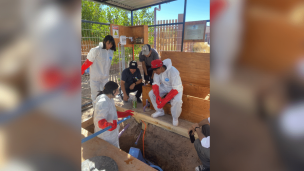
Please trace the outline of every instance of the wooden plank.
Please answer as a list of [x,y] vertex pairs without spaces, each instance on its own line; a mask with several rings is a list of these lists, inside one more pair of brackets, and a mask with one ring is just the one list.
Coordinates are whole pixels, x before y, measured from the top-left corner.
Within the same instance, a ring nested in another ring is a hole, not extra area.
[[[178,51],[177,45],[178,47],[177,43],[178,45],[178,25],[179,24],[175,25],[175,51]],[[176,18],[175,23],[177,23],[177,19]]]
[[[168,35],[169,26],[168,25],[164,27],[166,28],[165,32],[166,33],[165,36],[165,51],[168,51],[168,45],[169,33]],[[168,24],[168,20],[166,20],[166,24]]]
[[[205,99],[187,95],[183,95],[182,101],[183,99],[182,112],[180,118],[194,123],[197,123],[204,119],[209,117],[210,115],[210,110],[209,112],[210,106],[210,101]],[[142,98],[143,100],[143,106],[147,105],[146,104],[146,100],[147,98],[151,105],[150,107],[153,111],[154,109],[148,94],[152,89],[152,87],[150,86],[143,86]],[[171,106],[170,104],[166,104],[163,108],[166,114],[171,114]]]
[[[181,52],[181,47],[182,35],[183,25],[181,24],[178,25],[177,41],[177,51]],[[178,22],[183,22],[183,14],[178,14]]]
[[[179,125],[177,126],[173,126],[172,123],[172,116],[168,115],[160,116],[162,117],[152,118],[151,115],[156,111],[152,110],[144,112],[143,113],[142,107],[143,109],[142,103],[138,105],[136,109],[132,108],[132,104],[130,103],[126,103],[122,106],[118,105],[116,105],[116,108],[117,110],[122,112],[130,109],[134,111],[133,114],[134,112],[133,118],[135,118],[135,120],[142,120],[145,122],[155,125],[164,129],[168,131],[176,133],[189,139],[188,130],[191,126],[193,123],[190,122],[185,120],[179,119]],[[196,135],[195,135],[196,137],[198,136]]]
[[209,93],[210,95],[210,86],[203,86],[196,84],[185,82],[183,82],[183,87],[184,89],[183,94],[192,96],[201,98],[205,99],[208,95]]
[[[171,46],[172,48],[172,31],[171,33],[172,29],[172,25],[170,25],[169,28],[169,42],[168,51],[172,51]],[[169,20],[169,24],[171,24],[171,21],[173,20]]]
[[179,70],[182,81],[182,82],[186,82],[196,84],[203,86],[210,86],[210,54],[208,53],[200,53],[178,52],[164,52],[166,51],[162,52],[162,60],[169,58],[171,59],[172,63],[173,66]]
[[91,125],[94,124],[93,119],[93,117],[91,117],[87,119],[81,123],[81,127],[83,128],[86,128]]
[[[154,171],[156,170],[146,164],[135,158],[129,154],[121,150],[107,142],[97,137],[94,138],[86,142],[81,144],[81,160],[82,162],[93,157],[98,156],[106,156],[111,158],[117,163],[119,171],[128,171],[132,170],[145,171]],[[88,136],[92,134],[86,130],[82,128],[81,131],[82,135],[82,139],[83,138]]]

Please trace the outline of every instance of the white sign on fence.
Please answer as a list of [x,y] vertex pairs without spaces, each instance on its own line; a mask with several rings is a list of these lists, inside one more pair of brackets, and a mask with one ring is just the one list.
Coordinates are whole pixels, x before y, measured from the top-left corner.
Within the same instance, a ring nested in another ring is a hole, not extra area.
[[186,25],[185,27],[185,31],[184,40],[204,40],[205,24],[197,24],[195,25]]
[[113,35],[113,38],[119,38],[119,27],[117,26],[112,26],[113,32],[112,31]]

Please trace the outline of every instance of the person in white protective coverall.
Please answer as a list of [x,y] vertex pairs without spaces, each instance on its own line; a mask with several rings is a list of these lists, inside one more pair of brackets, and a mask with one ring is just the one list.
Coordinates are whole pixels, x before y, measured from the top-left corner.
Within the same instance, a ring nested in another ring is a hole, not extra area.
[[109,73],[113,56],[114,51],[116,51],[116,47],[114,38],[110,35],[107,35],[102,42],[99,43],[99,46],[96,47],[91,49],[87,56],[87,59],[83,64],[81,69],[82,75],[89,66],[90,68],[90,81],[91,93],[91,97],[93,104],[93,108],[95,105],[95,100],[98,93],[98,91],[102,91],[104,86],[109,80]]
[[[154,108],[157,111],[150,116],[155,117],[163,116],[164,114],[163,106],[168,102],[170,101],[171,105],[171,111],[173,119],[173,124],[174,126],[178,126],[178,118],[180,115],[182,111],[182,102],[183,88],[179,72],[176,68],[172,66],[172,63],[170,59],[165,59],[162,63],[162,61],[158,59],[151,61],[151,68],[155,70],[154,79],[153,85],[152,86],[152,90],[148,93]],[[163,99],[161,97],[163,96],[166,95]]]
[[95,132],[97,132],[108,127],[108,126],[112,126],[112,128],[105,132],[98,135],[97,137],[101,138],[102,139],[119,148],[120,148],[118,134],[119,136],[119,125],[117,125],[117,122],[118,118],[123,118],[129,116],[133,116],[133,111],[129,110],[128,110],[124,112],[117,112],[113,98],[119,93],[118,86],[118,84],[112,81],[110,81],[105,85],[104,90],[99,92],[96,99],[94,119]]

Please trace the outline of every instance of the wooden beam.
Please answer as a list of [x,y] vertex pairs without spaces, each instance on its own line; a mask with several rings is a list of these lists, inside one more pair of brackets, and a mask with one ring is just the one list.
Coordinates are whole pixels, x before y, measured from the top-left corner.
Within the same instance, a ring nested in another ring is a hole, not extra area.
[[201,98],[205,98],[204,99],[208,96],[209,93],[210,95],[210,87],[208,86],[203,86],[196,84],[186,82],[182,82],[183,84],[184,91],[183,89],[183,94],[197,97]]
[[180,73],[181,78],[182,82],[186,82],[196,84],[207,87],[210,87],[210,53],[200,53],[178,52],[171,52],[163,51],[162,54],[162,60],[170,58],[172,62],[172,64]]
[[82,128],[86,128],[91,125],[94,124],[93,119],[93,117],[91,117],[87,119],[82,122],[81,125]]
[[[82,144],[81,145],[81,160],[82,162],[93,157],[98,156],[105,156],[109,157],[115,161],[117,163],[119,171],[128,171],[132,170],[145,171],[156,171],[156,170],[125,152],[121,150],[107,142],[97,137],[94,138]],[[82,128],[82,130],[81,128],[82,138],[86,137],[91,134],[86,130]]]
[[116,109],[119,111],[123,112],[130,109],[134,111],[134,115],[133,117],[137,120],[143,120],[144,122],[152,124],[162,128],[171,132],[177,133],[178,134],[187,138],[189,138],[188,131],[188,130],[191,126],[193,123],[190,122],[185,120],[179,119],[179,126],[173,126],[172,123],[172,116],[168,115],[163,116],[156,118],[152,118],[151,115],[156,111],[152,110],[144,112],[143,111],[143,104],[138,104],[137,108],[136,109],[132,108],[132,104],[130,103],[126,103],[122,106],[118,105],[116,105]]

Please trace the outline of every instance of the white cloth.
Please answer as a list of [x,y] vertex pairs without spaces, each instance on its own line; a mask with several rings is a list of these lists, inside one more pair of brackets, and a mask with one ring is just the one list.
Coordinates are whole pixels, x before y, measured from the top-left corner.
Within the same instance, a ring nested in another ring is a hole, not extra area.
[[299,102],[301,103],[291,105],[289,106],[284,110],[283,111],[279,118],[279,124],[281,131],[282,129],[283,134],[287,136],[288,138],[296,140],[296,139],[300,139],[304,137],[304,126],[303,122],[304,118],[304,102]]
[[154,75],[153,82],[154,80],[153,85],[156,84],[159,86],[162,84],[167,92],[169,92],[173,89],[175,89],[179,92],[182,92],[183,90],[182,82],[181,79],[179,71],[173,66],[172,65],[171,59],[165,59],[163,62],[164,65],[166,65],[167,69],[162,73],[158,75],[158,74],[155,73]]
[[109,73],[113,56],[114,51],[109,49],[110,50],[102,49],[103,45],[102,41],[101,43],[100,41],[99,46],[91,49],[87,56],[87,59],[93,63],[90,67],[90,78],[91,96],[93,103],[93,107],[96,106],[94,102],[98,93],[98,91],[102,91],[104,86],[109,80]]
[[[210,148],[210,136],[206,137],[204,137],[201,141],[202,146],[206,148]],[[210,124],[210,116],[208,119],[208,120]]]
[[[159,74],[154,73],[153,85],[156,85],[155,84],[159,86],[159,92],[161,97],[168,93],[173,89],[176,89],[178,92],[178,94],[170,100],[171,108],[171,112],[172,116],[174,119],[178,119],[182,111],[182,102],[183,88],[179,72],[176,68],[172,66],[172,64],[171,59],[165,59],[163,62],[164,66],[165,64],[167,68],[163,73]],[[149,96],[151,100],[152,104],[156,111],[163,111],[163,109],[159,109],[157,106],[156,100],[156,96],[154,94],[152,89],[149,93]]]
[[[96,98],[96,104],[94,114],[94,118],[95,132],[102,130],[98,125],[98,121],[103,120],[101,119],[106,119],[108,123],[113,123],[114,120],[117,120],[118,122],[118,118],[116,109],[115,105],[114,100],[109,98],[107,95],[103,94]],[[119,148],[120,148],[119,144],[119,140],[118,136],[119,132],[119,125],[117,125],[117,127],[115,130],[111,131],[107,131],[97,136],[98,137],[102,139]]]
[[102,91],[105,85],[109,80],[108,78],[106,79],[102,79],[98,81],[97,81],[90,79],[91,96],[91,97],[94,110],[95,109],[96,99],[96,97],[98,93],[98,91]]

